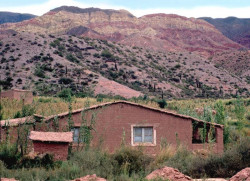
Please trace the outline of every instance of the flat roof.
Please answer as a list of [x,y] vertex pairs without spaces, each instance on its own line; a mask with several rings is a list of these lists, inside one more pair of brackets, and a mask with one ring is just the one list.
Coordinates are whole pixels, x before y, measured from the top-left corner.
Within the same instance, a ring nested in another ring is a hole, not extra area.
[[13,119],[4,120],[0,121],[0,127],[16,126],[18,126],[20,124],[29,123],[33,123],[35,121],[32,116],[28,116],[30,117],[26,117]]
[[73,141],[73,132],[43,132],[35,131],[31,131],[30,134],[29,138],[34,141],[51,142],[64,142],[68,143]]

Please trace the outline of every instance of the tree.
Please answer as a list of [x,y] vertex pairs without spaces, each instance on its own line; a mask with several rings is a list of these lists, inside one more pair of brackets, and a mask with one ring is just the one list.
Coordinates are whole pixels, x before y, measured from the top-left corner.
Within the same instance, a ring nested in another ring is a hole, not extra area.
[[234,110],[237,120],[237,129],[241,130],[243,128],[244,124],[244,120],[245,112],[246,112],[243,100],[239,97],[238,96],[234,104]]

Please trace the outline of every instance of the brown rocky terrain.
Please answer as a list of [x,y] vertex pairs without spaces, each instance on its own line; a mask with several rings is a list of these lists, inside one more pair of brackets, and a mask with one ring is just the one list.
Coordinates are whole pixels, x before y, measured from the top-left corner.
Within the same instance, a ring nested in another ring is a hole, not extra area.
[[228,70],[229,73],[237,75],[240,79],[246,79],[246,81],[250,83],[250,51],[248,50],[243,50],[241,51],[236,51],[230,52],[232,51],[227,51],[215,54],[212,58],[213,62],[215,63],[217,67],[222,67],[227,70]]
[[122,43],[130,46],[147,47],[147,49],[166,51],[180,51],[195,52],[201,55],[207,56],[212,55],[216,52],[221,52],[225,50],[236,50],[243,47],[226,37],[212,25],[203,20],[192,18],[188,18],[176,15],[168,14],[156,14],[148,15],[138,18],[127,11],[123,10],[105,10],[94,8],[82,9],[75,7],[62,6],[51,11],[42,16],[18,23],[8,23],[0,26],[1,31],[11,29],[20,32],[24,31],[33,33],[58,35],[67,34],[108,40]]
[[191,181],[192,179],[190,177],[183,174],[178,170],[171,167],[164,167],[160,169],[158,169],[149,174],[146,178],[148,180],[154,180],[161,179],[173,181]]
[[244,96],[249,96],[249,85],[245,79],[241,79],[225,70],[221,67],[217,67],[214,63],[193,53],[183,52],[166,52],[150,51],[142,48],[127,46],[104,40],[86,38],[67,35],[56,36],[52,35],[45,35],[37,33],[23,32],[3,31],[0,35],[0,58],[1,62],[0,67],[1,84],[5,88],[16,88],[31,89],[40,94],[53,94],[65,87],[70,87],[73,91],[86,94],[103,94],[120,95],[127,98],[144,94],[149,95],[171,97],[217,97],[234,95],[237,92]]
[[84,177],[78,178],[74,180],[71,181],[108,181],[106,179],[98,177],[94,174],[95,175],[88,175]]
[[248,167],[240,171],[235,175],[232,177],[231,177],[229,181],[250,181],[250,167]]

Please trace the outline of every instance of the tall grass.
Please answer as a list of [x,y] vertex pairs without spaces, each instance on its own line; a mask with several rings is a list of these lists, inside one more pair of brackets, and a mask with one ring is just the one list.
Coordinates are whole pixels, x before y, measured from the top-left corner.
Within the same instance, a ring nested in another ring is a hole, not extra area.
[[101,177],[111,180],[122,180],[126,181],[133,180],[145,180],[146,175],[155,169],[165,166],[173,167],[179,169],[181,172],[194,178],[214,177],[229,178],[245,167],[249,167],[250,159],[250,151],[249,138],[241,138],[241,140],[234,144],[222,154],[214,154],[211,152],[206,152],[206,154],[200,154],[190,151],[181,145],[176,149],[168,145],[155,157],[148,156],[141,150],[123,146],[114,153],[112,154],[105,152],[98,148],[92,148],[73,153],[69,160],[57,163],[54,163],[54,167],[46,167],[41,165],[38,167],[7,169],[3,161],[0,161],[0,171],[1,177],[14,177],[19,180],[45,180],[49,181],[56,180],[69,180],[81,177],[90,174],[96,174]]
[[[215,109],[216,103],[220,101],[224,107],[225,115],[227,119],[232,122],[237,121],[237,117],[235,113],[235,106],[236,99],[221,100],[209,99],[192,99],[188,100],[175,100],[167,101],[168,105],[166,109],[168,109],[183,114],[189,115],[194,117],[203,118],[195,113],[195,108],[199,108],[208,107]],[[35,109],[35,113],[47,116],[57,114],[68,111],[68,105],[66,101],[57,97],[35,97],[32,105]],[[14,100],[6,98],[2,98],[3,115],[3,119],[13,118],[15,114],[19,111],[21,111],[23,106],[21,101]],[[88,97],[84,98],[79,98],[73,97],[72,104],[72,110],[83,108],[87,104],[90,106],[96,105],[101,103],[110,102],[120,99],[108,98],[92,98]],[[144,99],[143,98],[135,99],[134,98],[129,100],[130,101],[140,104],[155,108],[159,108],[158,102],[154,100]],[[245,113],[250,113],[250,99],[242,99],[243,103],[244,103]]]

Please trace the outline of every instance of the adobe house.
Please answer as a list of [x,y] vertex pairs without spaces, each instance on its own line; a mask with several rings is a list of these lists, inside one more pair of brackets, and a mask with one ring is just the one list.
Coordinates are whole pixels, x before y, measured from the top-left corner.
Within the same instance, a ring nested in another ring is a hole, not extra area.
[[[18,137],[18,130],[19,128],[21,132],[23,129],[21,128],[25,128],[22,126],[25,125],[26,127],[25,129],[33,130],[34,126],[35,119],[34,121],[33,116],[29,116],[29,117],[18,118],[14,119],[4,120],[0,121],[0,142],[1,142],[5,141],[8,136],[8,141],[12,142],[10,143],[15,143]],[[19,131],[19,134],[23,134],[25,133],[20,133]]]
[[[107,103],[94,106],[89,108],[72,111],[72,116],[73,126],[72,131],[74,132],[73,141],[74,145],[76,145],[83,140],[79,137],[80,129],[83,122],[83,119],[87,121],[93,137],[92,144],[94,146],[100,144],[102,141],[102,147],[109,150],[111,152],[120,147],[121,143],[135,147],[141,146],[148,154],[156,154],[160,151],[161,143],[164,141],[170,144],[175,145],[181,143],[187,146],[187,148],[191,150],[204,149],[210,149],[217,153],[223,152],[223,125],[212,123],[208,123],[195,118],[170,112],[160,109],[153,108],[135,103],[124,101],[118,101],[116,102]],[[42,120],[51,126],[48,127],[57,127],[58,130],[64,131],[68,129],[68,112],[57,115],[56,116],[58,123],[55,125],[55,116],[45,117],[47,118],[37,115],[33,115],[38,122]],[[208,144],[210,134],[214,142],[212,144]],[[201,133],[204,128],[206,128],[205,135]]]
[[71,132],[47,132],[31,131],[30,134],[29,138],[32,140],[34,148],[34,152],[41,154],[45,153],[49,153],[53,155],[55,160],[67,160],[68,155],[68,151],[69,143],[71,143],[73,140],[73,133]]
[[23,101],[25,105],[26,104],[31,104],[33,101],[33,95],[32,91],[28,90],[13,89],[9,89],[11,90],[4,91],[0,93],[0,98],[4,98],[15,99],[21,101]]

